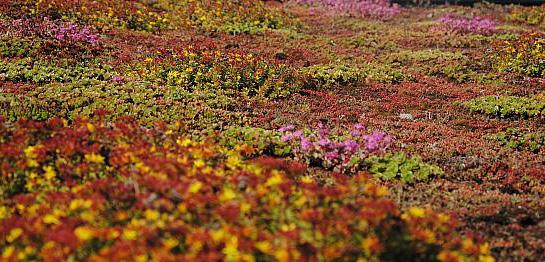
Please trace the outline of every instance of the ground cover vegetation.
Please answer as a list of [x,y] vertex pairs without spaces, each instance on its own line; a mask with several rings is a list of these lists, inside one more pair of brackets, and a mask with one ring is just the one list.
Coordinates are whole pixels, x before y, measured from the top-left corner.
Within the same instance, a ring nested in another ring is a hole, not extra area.
[[204,1],[200,0],[114,1],[0,0],[0,261],[118,261],[541,261],[545,259],[545,137],[543,128],[545,111],[545,41],[543,8],[481,4],[470,6],[402,6],[383,0]]

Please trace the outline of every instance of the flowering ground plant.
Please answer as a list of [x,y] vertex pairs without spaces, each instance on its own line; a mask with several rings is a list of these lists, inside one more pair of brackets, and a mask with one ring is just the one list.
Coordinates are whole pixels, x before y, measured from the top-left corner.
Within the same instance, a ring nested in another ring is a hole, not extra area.
[[417,207],[402,211],[386,197],[388,189],[371,183],[364,174],[353,177],[334,175],[334,186],[322,186],[299,173],[289,175],[274,161],[248,162],[241,159],[238,153],[220,148],[207,142],[195,142],[181,135],[179,126],[158,125],[153,128],[143,128],[131,119],[115,122],[81,119],[71,123],[61,119],[51,119],[45,122],[23,121],[11,124],[1,120],[0,159],[1,170],[0,225],[0,247],[2,260],[41,260],[48,261],[71,260],[215,260],[238,261],[272,260],[276,261],[349,259],[394,260],[410,257],[426,260],[467,260],[492,261],[489,247],[473,238],[459,236],[456,232],[457,221],[449,215]]
[[448,14],[437,20],[439,24],[437,28],[439,30],[444,30],[457,33],[466,34],[472,33],[486,35],[493,34],[496,30],[496,22],[489,18],[478,17],[474,17],[470,18],[453,14]]
[[393,4],[388,0],[295,0],[296,3],[314,6],[321,6],[338,13],[347,15],[369,17],[379,19],[388,19],[400,13],[401,9],[399,5]]
[[313,166],[321,166],[342,173],[353,173],[362,168],[363,160],[373,154],[380,154],[385,152],[393,141],[392,137],[385,133],[380,131],[367,132],[366,128],[360,124],[355,125],[348,135],[342,136],[332,136],[330,130],[323,123],[319,123],[317,130],[296,130],[293,125],[284,126],[278,130],[284,134],[281,138],[283,142],[290,142],[296,159],[304,161]]
[[516,73],[533,77],[545,77],[545,34],[537,32],[521,34],[520,36],[513,40],[503,41],[499,41],[495,42],[492,56],[494,60],[494,68],[500,72],[507,72]]

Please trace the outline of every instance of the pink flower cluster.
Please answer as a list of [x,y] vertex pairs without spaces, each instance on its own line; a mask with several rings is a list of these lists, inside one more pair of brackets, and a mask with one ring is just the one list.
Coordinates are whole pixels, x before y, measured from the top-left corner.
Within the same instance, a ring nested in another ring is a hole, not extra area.
[[291,125],[285,126],[279,129],[279,132],[283,133],[282,141],[292,144],[293,153],[298,160],[304,160],[310,164],[318,164],[326,168],[331,168],[338,172],[355,172],[360,168],[360,164],[370,155],[384,152],[390,145],[392,141],[392,137],[381,131],[375,131],[368,133],[364,125],[359,124],[355,125],[348,135],[339,137],[332,136],[328,128],[324,124],[320,123],[317,130],[306,132],[302,130],[295,130],[295,126]]
[[99,34],[93,33],[91,27],[87,26],[80,26],[71,22],[58,22],[50,20],[47,17],[42,20],[18,19],[11,22],[11,24],[3,24],[0,28],[3,33],[16,37],[31,37],[36,36],[47,39],[54,39],[63,42],[69,42],[88,43],[94,45],[99,42]]
[[469,18],[453,14],[449,14],[444,16],[437,21],[441,24],[439,28],[440,29],[458,33],[474,33],[486,35],[491,34],[496,31],[496,23],[493,19],[478,17]]
[[389,0],[295,0],[295,2],[300,4],[315,5],[322,6],[334,11],[347,14],[353,16],[359,16],[376,18],[381,19],[387,19],[391,17],[400,13],[401,9],[399,5],[390,3]]
[[85,26],[81,27],[75,24],[71,23],[64,23],[54,28],[53,28],[52,32],[57,40],[65,41],[82,42],[86,42],[94,45],[98,43],[99,35],[92,33],[90,26]]

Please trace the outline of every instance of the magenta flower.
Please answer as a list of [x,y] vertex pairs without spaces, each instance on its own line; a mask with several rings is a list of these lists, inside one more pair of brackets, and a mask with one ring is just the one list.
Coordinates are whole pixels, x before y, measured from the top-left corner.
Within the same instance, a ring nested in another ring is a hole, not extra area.
[[321,147],[327,147],[331,145],[331,142],[327,139],[323,138],[321,139],[316,143]]
[[330,151],[325,154],[325,159],[330,161],[335,160],[339,158],[339,154],[335,151]]
[[352,140],[347,140],[341,143],[344,149],[349,152],[356,152],[359,147],[359,145],[356,141]]
[[282,136],[281,141],[283,142],[287,142],[293,139],[293,134],[289,133],[291,134],[286,134]]
[[299,137],[299,138],[303,136],[303,130],[298,130],[293,133],[293,137]]
[[363,138],[366,142],[366,149],[371,152],[376,150],[380,148],[382,144],[386,144],[384,145],[386,146],[390,143],[391,139],[386,133],[378,131],[374,131],[372,134],[363,136]]
[[490,34],[496,31],[496,22],[491,19],[478,17],[469,18],[452,14],[444,16],[437,21],[442,25],[439,29],[465,34],[463,33],[474,33],[486,35]]
[[285,132],[293,130],[296,127],[293,125],[286,125],[278,129],[279,132]]
[[304,4],[314,6],[321,6],[335,12],[352,16],[369,17],[380,19],[387,19],[400,13],[401,9],[399,5],[393,4],[388,0],[293,0],[300,4]]
[[313,144],[312,143],[310,140],[303,137],[302,139],[301,137],[300,145],[301,143],[301,148],[304,152],[309,151],[312,147]]

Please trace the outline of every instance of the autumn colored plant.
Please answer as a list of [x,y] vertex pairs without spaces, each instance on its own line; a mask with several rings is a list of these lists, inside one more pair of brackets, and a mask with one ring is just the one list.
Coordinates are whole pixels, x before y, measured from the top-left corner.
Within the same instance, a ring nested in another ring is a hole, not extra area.
[[525,24],[536,26],[541,29],[545,29],[545,6],[525,7],[519,6],[514,9],[507,17],[507,19]]
[[492,55],[495,61],[494,65],[497,70],[501,72],[509,72],[536,77],[545,77],[545,34],[541,33],[530,33],[528,34],[524,34],[514,40],[510,41],[497,42],[494,48],[494,52]]
[[77,23],[92,25],[100,29],[105,30],[115,27],[121,27],[135,30],[150,31],[156,31],[167,27],[168,23],[167,19],[162,16],[162,12],[140,1],[129,1],[125,0],[119,1],[97,0],[70,1],[58,0],[16,0],[2,7],[14,15],[18,13],[21,17],[31,15],[39,18],[44,17],[58,18]]
[[237,153],[226,151],[205,142],[197,143],[179,135],[179,127],[158,126],[147,130],[128,119],[113,123],[80,119],[71,124],[61,119],[51,119],[45,122],[20,121],[14,124],[1,123],[0,172],[1,185],[0,212],[0,247],[4,260],[76,260],[99,259],[132,260],[263,260],[290,261],[298,259],[332,260],[341,258],[394,260],[410,257],[426,260],[447,260],[465,259],[491,261],[488,245],[458,235],[455,230],[457,223],[451,216],[417,207],[402,212],[386,197],[386,188],[372,184],[364,175],[351,178],[335,176],[335,186],[321,186],[304,176],[298,181],[274,167],[254,164],[241,160]]

